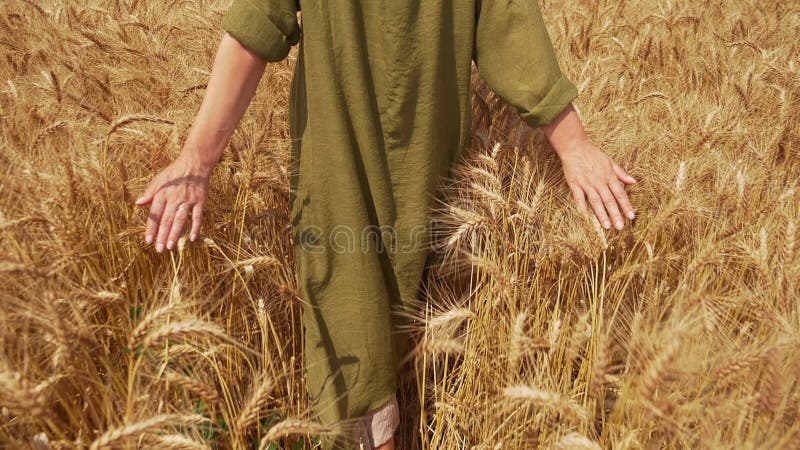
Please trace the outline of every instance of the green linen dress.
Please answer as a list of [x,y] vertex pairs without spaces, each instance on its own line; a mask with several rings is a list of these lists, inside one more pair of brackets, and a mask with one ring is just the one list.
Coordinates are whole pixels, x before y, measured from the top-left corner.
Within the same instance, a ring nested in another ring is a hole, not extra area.
[[[322,423],[330,426],[361,415],[386,403],[397,390],[397,374],[401,358],[410,350],[408,334],[400,325],[409,319],[395,313],[417,296],[428,253],[424,244],[437,183],[468,145],[471,133],[470,83],[471,61],[475,61],[480,75],[503,100],[514,106],[524,122],[533,127],[551,122],[577,95],[577,87],[562,73],[536,0],[301,0],[234,0],[222,21],[224,30],[266,61],[283,61],[294,44],[299,44],[290,93],[290,132],[292,139],[291,217],[296,255],[298,284],[304,302],[304,371],[312,406]],[[326,448],[345,446],[329,440]]]

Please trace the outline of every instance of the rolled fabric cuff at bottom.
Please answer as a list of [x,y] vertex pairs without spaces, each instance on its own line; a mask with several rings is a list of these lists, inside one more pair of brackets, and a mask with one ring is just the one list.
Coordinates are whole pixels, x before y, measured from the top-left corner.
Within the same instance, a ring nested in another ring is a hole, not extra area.
[[531,111],[523,112],[520,115],[521,119],[532,128],[551,123],[557,116],[561,114],[578,95],[578,90],[574,83],[562,74],[551,87],[546,95]]
[[264,6],[253,0],[234,0],[222,19],[222,28],[245,47],[263,59],[270,62],[277,62],[286,58],[291,50],[291,46],[296,43],[299,38],[299,27],[296,23],[292,24],[292,36],[286,36],[270,18],[270,14]]
[[[399,405],[395,394],[385,403],[381,406],[369,412],[362,417],[364,428],[356,427],[356,441],[361,443],[361,450],[373,450],[379,446],[384,444],[392,438],[399,424],[400,418]],[[360,434],[361,430],[365,431],[366,437]]]

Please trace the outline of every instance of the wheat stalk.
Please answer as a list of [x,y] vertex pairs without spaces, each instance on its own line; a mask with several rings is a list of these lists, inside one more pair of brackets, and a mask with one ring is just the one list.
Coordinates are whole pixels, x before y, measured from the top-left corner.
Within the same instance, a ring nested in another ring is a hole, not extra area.
[[144,434],[169,426],[184,425],[196,425],[210,420],[200,415],[192,414],[162,414],[134,423],[118,427],[107,431],[93,441],[90,446],[90,450],[98,450],[115,447],[131,441],[137,439]]
[[547,407],[562,414],[564,416],[580,422],[585,422],[588,417],[586,410],[581,406],[556,392],[544,390],[525,385],[511,385],[503,388],[503,396],[508,399],[528,402]]
[[601,399],[606,383],[606,376],[608,372],[609,357],[608,352],[609,339],[607,335],[603,333],[599,333],[592,360],[592,367],[591,376],[588,385],[587,394],[591,397],[597,399]]
[[556,450],[601,450],[601,447],[596,443],[581,434],[574,432],[570,432],[560,438],[556,445]]
[[146,335],[142,341],[143,348],[149,348],[166,340],[171,339],[182,341],[193,338],[200,339],[217,339],[226,342],[234,343],[233,339],[228,336],[220,325],[211,323],[196,319],[190,319],[181,322],[165,325]]
[[268,406],[271,393],[275,386],[274,381],[270,378],[266,378],[258,386],[249,399],[247,403],[242,410],[236,423],[236,428],[242,433],[252,424],[256,422],[262,410]]
[[219,394],[213,386],[198,380],[176,372],[167,372],[166,377],[168,381],[179,385],[188,391],[197,393],[203,398],[213,403],[219,402],[220,398]]
[[513,323],[512,331],[509,348],[508,362],[510,372],[516,373],[518,369],[519,363],[524,351],[524,347],[527,337],[525,334],[525,322],[528,316],[526,312],[522,311],[517,314]]
[[211,447],[202,442],[196,441],[186,436],[178,434],[171,434],[169,435],[160,435],[155,437],[154,439],[157,444],[158,448],[174,450],[210,450]]
[[780,402],[783,392],[783,377],[781,369],[783,360],[783,353],[781,347],[773,347],[768,352],[763,374],[760,380],[760,389],[758,393],[757,406],[761,413],[768,416],[774,413],[775,410]]
[[305,420],[294,417],[289,417],[277,423],[270,428],[267,433],[260,442],[259,446],[259,450],[266,449],[270,443],[274,442],[283,437],[295,434],[309,435],[314,434],[326,433],[331,431],[330,429],[317,422],[309,420]]
[[145,338],[154,325],[160,321],[166,319],[170,314],[183,307],[183,304],[179,302],[173,302],[152,310],[145,316],[141,320],[132,331],[129,340],[129,348],[136,348]]
[[678,350],[680,346],[681,340],[677,335],[671,337],[666,343],[664,347],[654,358],[650,360],[640,381],[638,392],[641,397],[647,401],[652,402],[655,391],[661,386],[671,379],[673,374],[672,369],[672,362],[676,359]]
[[28,416],[35,417],[44,413],[44,401],[41,390],[38,390],[34,385],[24,378],[21,373],[17,372],[2,371],[0,374],[0,402],[3,406]]

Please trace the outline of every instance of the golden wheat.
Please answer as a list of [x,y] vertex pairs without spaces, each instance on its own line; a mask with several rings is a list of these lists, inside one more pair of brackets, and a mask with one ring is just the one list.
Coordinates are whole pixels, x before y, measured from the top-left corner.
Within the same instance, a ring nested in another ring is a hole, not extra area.
[[137,439],[145,433],[162,428],[168,425],[195,425],[207,421],[208,419],[198,415],[163,414],[163,415],[154,416],[144,420],[109,430],[108,430],[90,444],[90,450],[97,450],[111,448],[118,446],[127,441]]
[[[442,186],[429,245],[442,258],[427,272],[423,290],[404,312],[415,343],[405,357],[400,382],[401,423],[396,446],[403,449],[684,448],[800,448],[800,343],[798,230],[800,121],[799,4],[779,1],[623,2],[539,0],[564,72],[580,89],[575,105],[592,141],[639,181],[627,189],[638,217],[622,231],[603,229],[595,217],[575,209],[559,160],[542,133],[521,124],[516,109],[493,93],[473,66],[471,145]],[[303,301],[294,276],[294,255],[286,240],[291,156],[288,96],[297,50],[281,63],[268,65],[256,99],[243,118],[210,183],[200,242],[179,238],[177,250],[159,256],[142,243],[147,212],[132,206],[133,198],[173,159],[202,99],[228,1],[188,2],[8,0],[0,4],[0,235],[0,448],[193,448],[315,447],[309,436],[330,432],[297,417],[310,417],[301,366]]]

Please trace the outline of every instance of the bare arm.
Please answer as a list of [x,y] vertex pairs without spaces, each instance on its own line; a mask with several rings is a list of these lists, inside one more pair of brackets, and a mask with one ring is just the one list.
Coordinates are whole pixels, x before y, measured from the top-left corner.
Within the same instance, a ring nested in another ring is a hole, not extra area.
[[145,234],[145,243],[150,244],[155,240],[156,251],[161,252],[164,247],[171,249],[182,233],[190,211],[192,220],[190,238],[193,242],[199,233],[203,205],[206,199],[209,179],[215,165],[219,160],[241,118],[251,101],[263,74],[267,61],[254,53],[225,32],[217,51],[208,84],[201,105],[182,148],[176,159],[155,177],[136,202],[138,206],[150,205]]
[[637,182],[608,156],[589,141],[580,119],[572,104],[569,104],[552,122],[542,125],[541,128],[561,159],[565,178],[580,209],[588,211],[586,203],[587,199],[599,221],[606,229],[610,228],[612,221],[617,229],[623,229],[624,222],[621,210],[630,219],[636,217],[623,185]]
[[620,207],[631,220],[635,216],[622,184],[635,182],[621,168],[589,141],[572,102],[578,95],[578,88],[562,71],[537,1],[513,2],[501,2],[489,0],[477,0],[478,9],[473,58],[482,77],[499,96],[518,110],[521,119],[531,127],[541,127],[561,159],[566,180],[580,209],[587,212],[586,197],[600,222],[607,229],[613,223],[620,230],[625,222],[620,213]]
[[219,159],[230,138],[250,103],[264,72],[267,61],[257,56],[225,32],[216,54],[206,92],[197,115],[188,135],[183,152],[197,159],[198,163],[209,167],[214,165]]

